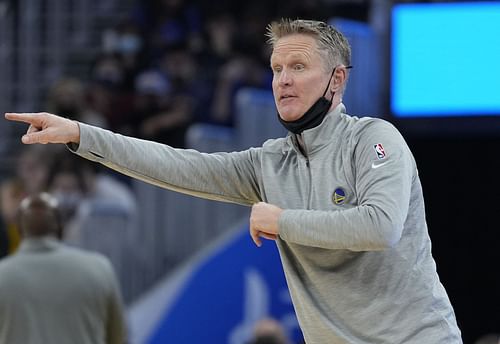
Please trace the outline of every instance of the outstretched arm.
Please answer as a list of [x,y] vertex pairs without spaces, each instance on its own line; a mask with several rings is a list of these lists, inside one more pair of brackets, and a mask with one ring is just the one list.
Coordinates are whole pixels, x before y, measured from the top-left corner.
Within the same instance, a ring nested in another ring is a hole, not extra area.
[[80,139],[80,133],[78,123],[72,120],[47,113],[6,113],[5,118],[12,121],[23,122],[29,124],[29,127],[26,134],[22,138],[22,142],[25,144],[32,144],[39,143],[43,144],[52,143],[61,143],[65,144],[70,143],[79,143]]
[[5,115],[7,119],[30,124],[28,131],[22,138],[23,143],[27,144],[40,143],[58,143],[69,144],[69,148],[74,152],[87,159],[98,162],[119,172],[158,186],[199,197],[241,204],[250,205],[261,200],[255,168],[258,153],[256,149],[232,153],[205,154],[192,150],[176,149],[172,147],[154,142],[127,137],[105,130],[47,113],[38,113],[14,114],[10,113]]

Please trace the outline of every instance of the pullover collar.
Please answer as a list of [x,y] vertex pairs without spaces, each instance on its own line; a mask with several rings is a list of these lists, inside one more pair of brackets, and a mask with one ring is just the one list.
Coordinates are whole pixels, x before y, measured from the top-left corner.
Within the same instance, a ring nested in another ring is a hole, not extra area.
[[289,133],[288,138],[287,138],[290,145],[296,150],[307,157],[308,157],[332,142],[332,135],[334,135],[335,128],[339,125],[342,116],[346,111],[344,104],[340,103],[328,113],[320,124],[313,128],[305,130],[300,134]]

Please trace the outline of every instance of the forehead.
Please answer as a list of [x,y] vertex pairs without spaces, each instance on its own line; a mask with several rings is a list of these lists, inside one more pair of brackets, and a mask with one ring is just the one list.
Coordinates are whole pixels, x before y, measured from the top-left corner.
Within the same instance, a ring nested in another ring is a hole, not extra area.
[[274,46],[273,51],[271,57],[271,61],[276,60],[281,58],[294,57],[300,58],[301,57],[309,59],[314,58],[318,53],[317,48],[317,44],[315,38],[309,35],[303,34],[291,34],[278,39]]

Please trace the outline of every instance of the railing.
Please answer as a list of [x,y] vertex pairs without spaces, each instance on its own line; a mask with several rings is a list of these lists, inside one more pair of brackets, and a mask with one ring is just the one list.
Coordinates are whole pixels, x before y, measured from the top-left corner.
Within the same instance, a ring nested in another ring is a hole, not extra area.
[[[44,110],[47,90],[55,81],[67,73],[84,79],[86,75],[76,75],[72,69],[74,65],[70,59],[74,56],[88,56],[89,60],[95,56],[100,45],[98,27],[99,20],[105,18],[110,26],[117,22],[131,6],[132,0],[19,0],[15,1],[0,1],[0,114],[8,111],[17,112],[35,112]],[[26,128],[0,119],[0,157],[3,162],[2,170],[9,167],[4,163],[10,161],[8,155],[16,150],[19,140],[19,135]]]

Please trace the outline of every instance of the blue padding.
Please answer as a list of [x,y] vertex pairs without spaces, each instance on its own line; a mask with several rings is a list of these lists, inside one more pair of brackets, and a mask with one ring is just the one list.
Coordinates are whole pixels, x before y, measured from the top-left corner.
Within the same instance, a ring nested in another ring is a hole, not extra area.
[[236,97],[236,127],[239,144],[240,149],[251,147],[256,147],[260,146],[268,139],[286,136],[287,132],[278,120],[276,108],[272,92],[268,90],[255,89],[251,88],[247,88],[239,91]]
[[370,25],[361,22],[339,18],[334,18],[329,22],[345,35],[350,43],[352,52],[351,63],[353,67],[350,71],[346,90],[343,97],[343,102],[346,106],[348,114],[359,116],[379,117],[384,115],[383,110],[383,84],[384,66],[380,39]]
[[148,343],[174,343],[178,344],[205,343],[245,343],[248,339],[255,321],[265,316],[270,315],[283,322],[290,332],[295,342],[301,338],[290,299],[276,246],[273,241],[265,241],[261,248],[257,248],[250,239],[247,228],[243,228],[240,234],[218,251],[216,255],[210,257],[196,268],[191,277],[187,282],[170,310],[159,323]]

